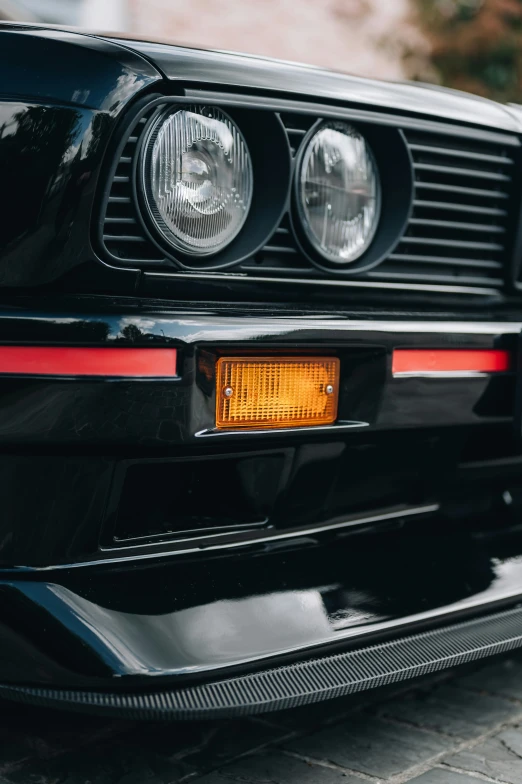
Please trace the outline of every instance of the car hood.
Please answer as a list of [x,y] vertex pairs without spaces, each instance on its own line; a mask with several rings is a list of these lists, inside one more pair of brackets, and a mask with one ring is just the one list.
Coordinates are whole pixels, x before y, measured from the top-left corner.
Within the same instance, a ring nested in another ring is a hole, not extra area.
[[168,80],[196,82],[200,85],[221,85],[225,88],[274,91],[309,100],[316,98],[347,102],[370,107],[380,107],[396,112],[435,117],[500,130],[522,133],[522,120],[517,112],[497,102],[452,89],[412,82],[390,82],[364,78],[302,64],[228,51],[199,49],[126,36],[111,35],[102,37],[132,49],[150,60]]
[[410,82],[389,82],[364,78],[307,65],[226,51],[201,49],[148,40],[138,37],[49,25],[20,24],[1,22],[0,29],[21,29],[45,35],[47,31],[54,31],[55,36],[61,31],[70,38],[72,34],[85,37],[102,39],[147,58],[168,81],[192,82],[202,89],[208,84],[214,90],[242,90],[246,93],[261,91],[289,95],[293,100],[302,99],[350,103],[359,107],[380,108],[392,114],[398,113],[435,118],[516,133],[522,133],[522,113],[514,108],[463,92]]

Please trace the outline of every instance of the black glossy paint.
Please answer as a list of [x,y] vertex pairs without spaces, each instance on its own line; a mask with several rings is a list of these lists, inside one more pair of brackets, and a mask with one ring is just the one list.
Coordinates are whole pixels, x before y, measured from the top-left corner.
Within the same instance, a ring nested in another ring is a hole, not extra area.
[[438,519],[422,530],[416,522],[404,530],[315,543],[310,541],[253,553],[235,553],[226,557],[147,564],[42,573],[37,580],[4,576],[0,589],[0,634],[4,659],[3,680],[30,683],[55,683],[63,686],[111,684],[109,688],[125,688],[161,676],[161,683],[183,682],[204,673],[235,669],[244,663],[280,662],[301,652],[329,651],[407,629],[413,624],[425,628],[436,621],[516,602],[521,596],[521,533],[457,533]]
[[[329,348],[342,358],[343,372],[338,418],[368,424],[373,428],[476,424],[486,417],[503,420],[512,413],[513,385],[504,382],[505,405],[499,407],[492,392],[500,381],[488,378],[423,380],[390,378],[390,358],[393,347],[421,347],[506,348],[515,351],[518,324],[466,325],[459,334],[459,324],[376,320],[322,315],[300,316],[284,309],[253,313],[248,317],[215,307],[212,311],[183,306],[169,314],[159,306],[129,306],[123,301],[110,305],[94,298],[62,300],[60,313],[56,311],[57,301],[47,300],[48,311],[43,309],[41,302],[19,299],[0,309],[0,341],[60,344],[174,346],[179,349],[179,379],[170,381],[91,381],[84,379],[0,378],[0,444],[49,443],[56,445],[88,444],[139,445],[162,447],[199,442],[198,432],[214,428],[214,379],[208,378],[207,364],[212,372],[217,354],[245,344],[269,353],[274,347],[312,352]],[[229,438],[242,440],[241,433]],[[92,306],[102,310],[93,313]]]
[[0,25],[0,165],[2,172],[2,220],[0,224],[0,286],[32,286],[54,280],[75,267],[93,259],[90,247],[90,220],[101,164],[117,119],[134,97],[160,79],[159,73],[144,59],[114,44],[63,31],[29,30]]
[[68,31],[27,25],[16,25],[0,22],[0,34],[1,94],[3,98],[42,103],[53,102],[106,113],[115,117],[142,90],[157,82],[161,77],[157,69],[144,57],[126,47],[86,35]]
[[108,40],[119,40],[148,58],[171,80],[205,86],[209,84],[252,90],[276,91],[282,93],[292,93],[299,97],[317,97],[365,106],[393,108],[408,113],[434,117],[515,132],[522,130],[518,113],[491,101],[457,91],[416,84],[374,81],[314,67],[235,53],[201,50],[133,39],[112,37]]
[[[522,520],[522,452],[513,428],[515,375],[466,379],[391,378],[390,353],[397,346],[503,348],[516,352],[521,325],[509,313],[482,311],[480,320],[470,322],[457,312],[422,321],[407,313],[300,312],[292,308],[226,308],[95,297],[5,299],[0,310],[0,342],[59,345],[169,345],[180,351],[179,380],[157,382],[0,377],[0,563],[0,631],[3,681],[94,687],[154,677],[154,684],[289,657],[387,636],[411,625],[420,626],[520,599],[520,534],[499,536]],[[343,417],[366,423],[353,430],[200,437],[196,433],[213,428],[213,363],[219,350],[318,350],[337,353],[344,369],[339,408]],[[271,499],[262,481],[270,482]]]
[[[514,435],[515,376],[461,378],[391,378],[391,355],[394,347],[451,348],[504,348],[515,353],[521,324],[482,311],[483,322],[458,321],[458,314],[446,314],[448,320],[412,321],[405,312],[392,321],[378,314],[302,313],[291,308],[253,309],[247,318],[240,309],[178,305],[177,309],[159,302],[89,297],[42,299],[25,297],[5,300],[0,308],[0,342],[75,346],[134,345],[178,348],[179,378],[171,380],[116,380],[0,376],[0,506],[7,511],[0,521],[0,563],[30,566],[104,559],[104,551],[128,558],[142,546],[150,553],[191,549],[199,535],[210,536],[214,545],[231,543],[254,526],[247,538],[253,542],[266,534],[317,524],[328,524],[396,505],[410,506],[440,503],[454,497],[462,481],[461,466],[472,461],[515,457],[520,454]],[[294,432],[214,434],[214,366],[219,353],[246,349],[250,351],[334,352],[341,360],[340,429]],[[484,488],[486,504],[503,493],[502,479],[493,478]],[[230,504],[212,500],[222,486],[235,498]],[[274,483],[274,471],[279,480],[271,499],[262,482]],[[468,505],[479,485],[468,487],[463,497]],[[190,493],[209,494],[191,505]],[[23,494],[29,480],[33,493]]]
[[106,115],[83,109],[5,102],[0,104],[0,165],[9,197],[3,207],[4,217],[0,230],[0,285],[23,285],[29,278],[36,283],[54,278],[81,260],[86,240],[85,233],[77,230],[77,222],[88,225],[92,199],[103,147],[102,142],[109,129]]

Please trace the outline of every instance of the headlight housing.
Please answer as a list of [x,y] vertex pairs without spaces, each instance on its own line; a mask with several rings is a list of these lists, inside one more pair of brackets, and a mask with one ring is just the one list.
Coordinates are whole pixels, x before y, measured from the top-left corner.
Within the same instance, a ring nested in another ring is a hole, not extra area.
[[351,263],[360,257],[371,243],[378,225],[380,209],[380,187],[378,171],[373,155],[363,136],[352,126],[344,122],[333,121],[323,123],[310,139],[303,152],[297,174],[297,200],[299,214],[307,237],[314,249],[329,261],[339,265]]
[[211,107],[191,107],[174,110],[161,116],[152,127],[143,158],[142,177],[145,200],[150,217],[163,239],[180,252],[192,256],[205,256],[219,252],[235,238],[245,223],[251,205],[253,190],[253,175],[251,159],[245,140],[236,124],[221,110]]

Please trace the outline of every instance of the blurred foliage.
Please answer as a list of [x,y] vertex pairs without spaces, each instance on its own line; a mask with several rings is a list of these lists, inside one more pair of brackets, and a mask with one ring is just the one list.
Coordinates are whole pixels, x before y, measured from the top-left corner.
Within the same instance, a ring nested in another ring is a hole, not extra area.
[[468,91],[501,101],[522,102],[522,0],[412,0],[418,23],[427,41],[427,51],[420,53],[410,50],[405,53],[406,66],[414,79],[436,81],[446,86]]

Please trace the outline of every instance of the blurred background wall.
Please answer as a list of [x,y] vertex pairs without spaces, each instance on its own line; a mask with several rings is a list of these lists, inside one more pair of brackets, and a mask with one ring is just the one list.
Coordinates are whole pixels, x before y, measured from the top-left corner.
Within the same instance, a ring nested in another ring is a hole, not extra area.
[[188,45],[234,50],[304,62],[377,78],[422,80],[467,90],[499,100],[522,101],[522,0],[218,0],[64,0],[0,0],[0,18],[71,25],[169,40]]
[[410,0],[261,0],[250,2],[243,0],[191,0],[190,6],[192,13],[187,15],[185,3],[168,0],[131,0],[133,26],[147,35],[161,35],[165,30],[179,38],[206,47],[216,46],[226,49],[237,49],[267,56],[313,63],[318,65],[372,76],[399,79],[405,76],[400,52],[388,51],[382,40],[391,29],[406,27]]

